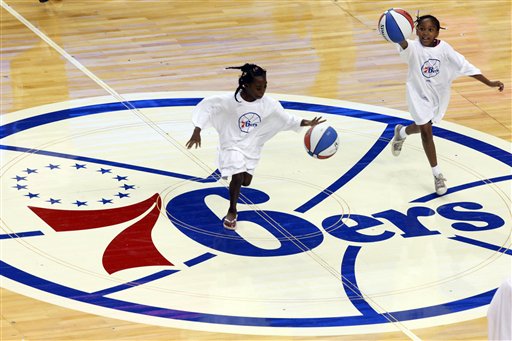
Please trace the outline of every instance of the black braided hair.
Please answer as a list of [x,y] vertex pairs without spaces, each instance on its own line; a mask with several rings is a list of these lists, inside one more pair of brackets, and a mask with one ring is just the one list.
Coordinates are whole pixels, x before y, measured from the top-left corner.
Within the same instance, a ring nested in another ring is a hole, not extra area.
[[234,97],[238,101],[236,97],[239,92],[244,88],[244,86],[253,82],[255,77],[261,76],[266,77],[266,70],[255,64],[246,63],[242,66],[232,67],[228,67],[225,69],[238,69],[242,71],[242,73],[238,81],[238,86],[235,92]]
[[418,13],[416,16],[416,25],[419,25],[423,20],[430,19],[439,32],[440,29],[446,29],[443,27],[441,27],[439,20],[435,17],[431,15],[426,15],[418,16],[419,14],[419,10]]

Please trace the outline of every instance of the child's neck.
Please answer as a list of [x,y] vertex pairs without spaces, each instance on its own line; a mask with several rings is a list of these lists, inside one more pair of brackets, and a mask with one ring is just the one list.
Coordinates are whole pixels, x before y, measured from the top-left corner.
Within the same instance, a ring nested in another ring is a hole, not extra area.
[[438,45],[439,45],[440,41],[441,40],[438,40],[437,38],[433,40],[431,44],[426,47],[434,47]]
[[251,96],[246,92],[243,89],[240,94],[243,99],[247,102],[252,102],[256,100],[257,99]]

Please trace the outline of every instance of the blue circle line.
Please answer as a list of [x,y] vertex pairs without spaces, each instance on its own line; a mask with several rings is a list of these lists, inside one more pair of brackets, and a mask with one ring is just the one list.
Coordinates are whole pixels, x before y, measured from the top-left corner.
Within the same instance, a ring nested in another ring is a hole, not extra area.
[[[125,110],[130,110],[123,103],[116,102],[110,103],[92,105],[56,111],[31,117],[0,126],[0,139],[28,129],[42,125],[62,120],[95,114]],[[286,101],[280,101],[285,109],[306,111],[339,115],[374,121],[394,125],[400,123],[409,125],[412,121],[376,113],[360,110],[324,105],[307,103]],[[509,166],[512,166],[512,154],[508,151],[499,148],[482,141],[461,134],[437,127],[433,127],[434,134],[440,137],[473,149],[504,163]],[[194,106],[203,98],[166,98],[164,99],[138,100],[129,102],[135,107],[141,109],[146,108],[186,106]]]
[[365,316],[371,316],[378,315],[378,312],[374,310],[371,306],[363,297],[358,285],[355,271],[356,259],[362,247],[358,246],[349,245],[344,253],[341,265],[341,278],[344,290],[347,296],[356,309],[360,311]]
[[[497,289],[493,289],[483,293],[462,299],[437,305],[383,314],[373,314],[357,316],[304,318],[272,318],[231,316],[181,311],[131,303],[81,291],[52,282],[27,273],[0,260],[0,274],[13,280],[52,294],[103,307],[153,316],[181,320],[238,325],[255,326],[290,327],[318,327],[364,325],[387,322],[386,316],[390,314],[400,321],[443,315],[480,307],[489,303]],[[0,126],[0,139],[31,128],[62,120],[113,111],[130,110],[123,103],[115,102],[62,110],[31,117]],[[369,120],[389,124],[410,123],[410,121],[398,118],[365,111],[324,105],[285,101],[281,101],[285,109],[316,112],[340,115]],[[478,151],[508,165],[512,165],[512,158],[509,152],[479,140],[440,128],[434,127],[435,135]],[[129,102],[136,108],[142,108],[182,106],[194,106],[203,98],[168,98],[166,99],[138,100]]]
[[[31,117],[0,126],[0,139],[28,129],[46,124],[68,119],[108,112],[122,111],[132,109],[120,102],[107,103],[91,105],[67,109],[60,110]],[[181,106],[195,106],[202,98],[177,98],[175,99],[162,99],[138,100],[129,102],[136,108],[155,108]]]
[[0,274],[15,281],[52,294],[81,302],[106,308],[161,318],[195,322],[249,326],[312,328],[313,327],[333,327],[365,325],[389,322],[386,316],[392,315],[398,321],[404,321],[437,316],[475,308],[489,303],[497,289],[492,290],[470,297],[442,304],[422,308],[379,314],[330,317],[292,318],[246,317],[203,313],[177,310],[134,303],[107,297],[97,293],[90,293],[64,286],[33,275],[0,261]]

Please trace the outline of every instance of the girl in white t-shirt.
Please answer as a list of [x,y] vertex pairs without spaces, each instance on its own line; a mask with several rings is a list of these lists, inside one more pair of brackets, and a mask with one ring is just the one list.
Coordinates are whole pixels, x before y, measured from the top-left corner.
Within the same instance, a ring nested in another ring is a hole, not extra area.
[[267,87],[266,70],[254,64],[246,64],[240,67],[231,67],[227,69],[239,69],[243,72],[239,78],[239,85],[234,94],[216,95],[205,98],[194,108],[192,120],[195,127],[190,140],[185,144],[189,149],[193,146],[201,146],[201,130],[211,126],[218,132],[219,138],[217,165],[223,178],[232,177],[229,186],[230,205],[223,222],[224,227],[233,231],[236,227],[237,211],[236,207],[242,186],[248,186],[251,182],[254,170],[259,160],[264,143],[281,131],[288,130],[298,131],[303,126],[313,126],[326,121],[317,116],[311,120],[302,119],[285,111],[279,101],[264,95]]
[[399,155],[406,137],[411,134],[421,133],[422,142],[425,153],[432,168],[436,193],[441,196],[447,192],[446,181],[438,165],[435,146],[432,131],[432,124],[439,122],[443,117],[449,104],[451,85],[452,81],[459,76],[464,75],[470,76],[491,87],[498,87],[500,92],[505,88],[501,81],[489,81],[476,67],[471,64],[459,53],[454,50],[448,43],[437,39],[441,28],[438,19],[430,15],[426,15],[416,18],[416,28],[417,40],[405,40],[399,43],[400,57],[408,63],[408,75],[406,85],[408,108],[414,122],[407,126],[400,125],[395,126],[394,137],[391,142],[391,147],[394,157]]

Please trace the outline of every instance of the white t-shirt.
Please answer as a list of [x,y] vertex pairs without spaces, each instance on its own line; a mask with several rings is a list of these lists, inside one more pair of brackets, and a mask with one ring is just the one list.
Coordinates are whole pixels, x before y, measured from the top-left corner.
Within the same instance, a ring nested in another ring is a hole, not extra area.
[[497,290],[492,299],[488,309],[488,340],[512,340],[512,275],[504,281]]
[[401,58],[408,64],[408,74],[406,86],[407,98],[409,110],[415,123],[419,125],[425,124],[431,121],[434,123],[439,122],[443,117],[447,109],[449,103],[451,92],[451,85],[453,80],[462,75],[472,76],[473,75],[481,74],[480,70],[467,61],[461,54],[457,52],[447,43],[442,41],[435,47],[424,47],[419,40],[407,40],[408,47],[404,50],[398,45]]
[[237,98],[240,102],[236,101],[232,92],[228,94],[215,95],[205,98],[194,108],[192,120],[194,126],[205,129],[211,126],[219,133],[219,148],[218,166],[223,176],[229,176],[246,170],[252,173],[260,157],[264,143],[281,131],[290,130],[300,131],[302,119],[285,111],[280,102],[270,97],[265,96],[252,102],[247,102],[238,94]]

